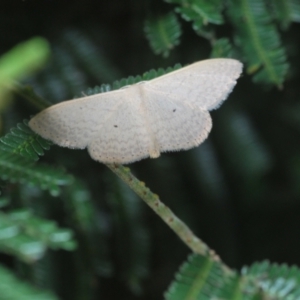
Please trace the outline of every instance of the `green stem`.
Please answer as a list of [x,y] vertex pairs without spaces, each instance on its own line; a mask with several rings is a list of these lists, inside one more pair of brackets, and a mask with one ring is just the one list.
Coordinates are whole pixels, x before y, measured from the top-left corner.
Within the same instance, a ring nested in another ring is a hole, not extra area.
[[[164,204],[160,200],[158,196],[150,191],[150,189],[146,187],[144,183],[138,180],[130,171],[130,169],[121,165],[113,164],[107,164],[108,168],[109,168],[126,183],[127,183],[130,188],[145,201],[147,205],[151,207],[154,211],[177,235],[193,252],[202,255],[206,257],[210,257],[214,261],[220,261],[219,257],[215,253],[213,250],[209,249],[209,247],[194,234],[187,225],[183,222]],[[225,265],[224,267],[229,270]]]

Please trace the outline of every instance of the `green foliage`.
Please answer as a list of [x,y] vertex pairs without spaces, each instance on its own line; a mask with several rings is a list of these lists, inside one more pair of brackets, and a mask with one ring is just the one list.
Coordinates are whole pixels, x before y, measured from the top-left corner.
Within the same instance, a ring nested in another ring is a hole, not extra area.
[[44,155],[44,150],[49,150],[52,143],[42,138],[33,132],[28,126],[28,121],[24,119],[23,123],[19,123],[16,127],[12,128],[9,133],[0,139],[0,177],[4,180],[8,180],[11,182],[16,182],[25,183],[40,187],[45,190],[49,190],[52,195],[58,195],[60,192],[60,186],[65,185],[69,185],[72,181],[72,177],[64,172],[63,170],[44,165],[35,165],[34,161],[38,160],[39,156]]
[[279,34],[274,23],[272,23],[272,19],[265,3],[259,0],[235,0],[231,2],[229,13],[231,19],[236,29],[237,33],[235,37],[236,42],[243,52],[243,57],[248,64],[247,71],[250,74],[256,73],[253,79],[258,82],[271,83],[281,87],[284,80],[288,69],[287,59],[284,48],[282,47]]
[[272,9],[273,7],[275,17],[277,18],[280,24],[283,29],[288,29],[292,22],[300,22],[300,2],[297,0],[273,0],[272,3]]
[[255,263],[249,267],[244,267],[242,270],[242,275],[249,278],[254,281],[255,281],[257,286],[263,291],[267,299],[279,299],[294,300],[299,299],[300,295],[300,271],[298,267],[294,266],[290,267],[285,264],[281,265],[275,264],[271,264],[267,261],[260,263]]
[[210,23],[219,25],[223,23],[223,17],[221,13],[223,3],[219,0],[208,1],[202,0],[164,0],[170,3],[177,4],[175,11],[181,14],[182,18],[188,21],[193,22],[193,27],[195,31],[201,30],[203,26],[205,26]]
[[179,44],[179,39],[181,35],[181,28],[177,18],[175,14],[173,12],[169,13],[169,14],[154,18],[151,18],[145,21],[144,30],[147,38],[153,51],[157,54],[162,54],[163,57],[167,57],[172,49]]
[[2,150],[0,153],[0,179],[7,180],[13,183],[17,182],[29,184],[33,186],[37,186],[44,190],[48,190],[54,196],[60,194],[60,186],[70,184],[72,181],[72,177],[66,173],[61,169],[54,168],[46,165],[36,165],[30,160],[22,157],[22,156]]
[[17,278],[12,272],[5,268],[0,265],[0,299],[7,300],[5,299],[14,300],[59,300],[56,296],[49,292],[43,291],[35,288]]
[[196,299],[194,300],[207,299],[208,294],[210,298],[217,297],[224,298],[221,291],[223,286],[226,284],[227,280],[225,273],[221,264],[214,262],[207,258],[203,257],[199,255],[191,255],[186,263],[182,265],[179,271],[176,275],[176,280],[177,281],[173,282],[165,296],[165,299],[170,300],[179,300]]
[[0,251],[16,256],[19,259],[26,262],[33,262],[39,259],[44,255],[48,248],[53,249],[58,249],[73,250],[76,244],[72,238],[72,232],[67,229],[59,229],[55,222],[36,217],[28,210],[19,210],[17,211],[12,211],[7,214],[0,212]]
[[38,161],[40,155],[41,156],[44,155],[44,150],[49,150],[52,143],[42,138],[33,132],[28,126],[28,120],[24,120],[23,123],[19,123],[16,127],[11,129],[10,132],[0,139],[0,149],[8,152],[18,154],[30,160]]
[[50,53],[48,42],[43,38],[39,37],[35,37],[27,41],[16,46],[0,58],[0,83],[1,81],[0,90],[3,84],[8,83],[12,80],[15,80],[27,75],[31,72],[35,71],[43,65],[47,59]]
[[191,299],[195,300],[214,299],[241,299],[245,300],[282,299],[293,300],[299,299],[300,295],[300,269],[294,266],[290,268],[286,265],[271,264],[267,261],[260,263],[256,263],[249,267],[244,267],[240,275],[232,272],[228,272],[221,263],[211,261],[207,258],[197,255],[191,255],[185,263],[181,266],[179,271],[176,275],[176,278],[165,295],[165,299],[170,300],[186,300]]
[[236,274],[225,269],[221,262],[212,261],[209,259],[199,255],[191,255],[185,263],[181,266],[179,271],[176,275],[176,278],[165,295],[165,299],[170,300],[195,300],[218,299],[224,299],[228,300],[233,299],[243,299],[245,300],[264,299],[259,287],[255,285],[252,281],[247,278],[241,278]]
[[[280,34],[277,28],[269,9],[264,1],[256,0],[231,0],[225,7],[223,2],[219,0],[212,1],[192,0],[185,1],[181,0],[165,0],[176,5],[175,11],[179,13],[183,19],[193,22],[193,28],[197,33],[210,41],[213,46],[211,57],[236,57],[241,56],[247,64],[247,72],[252,75],[255,81],[266,84],[274,84],[281,88],[288,71],[288,66],[286,52],[281,42]],[[274,14],[283,28],[287,28],[292,21],[299,22],[300,10],[300,6],[298,2],[293,0],[288,1],[274,0],[271,6]],[[221,26],[224,22],[222,9],[226,8],[225,12],[236,29],[234,34],[235,46],[233,50],[230,41],[225,36],[220,39],[216,39],[216,34],[215,25]],[[161,43],[157,35],[151,35],[151,45],[160,45]]]
[[[127,186],[97,163],[91,160],[85,151],[73,151],[56,147],[50,149],[51,143],[38,136],[29,129],[27,122],[17,123],[36,112],[31,105],[39,110],[62,100],[114,90],[163,75],[180,67],[168,68],[178,62],[186,64],[209,57],[232,57],[242,61],[253,82],[244,74],[222,109],[212,113],[214,126],[210,139],[198,148],[187,152],[167,154],[156,160],[146,160],[133,165],[133,171],[200,236],[216,249],[221,258],[209,251],[208,256],[191,255],[181,268],[165,296],[167,300],[184,299],[300,299],[299,268],[265,262],[243,268],[240,274],[227,268],[221,260],[238,269],[245,262],[270,255],[273,260],[299,262],[298,224],[300,188],[299,113],[298,63],[299,43],[295,22],[300,22],[300,5],[298,0],[274,0],[270,2],[254,0],[176,0],[140,1],[130,4],[118,0],[105,2],[100,7],[76,6],[70,11],[62,1],[55,11],[49,10],[49,21],[53,16],[56,26],[51,22],[44,35],[49,37],[52,53],[49,64],[35,76],[27,77],[36,67],[35,62],[30,66],[20,53],[6,65],[15,79],[27,75],[25,85],[14,83],[10,87],[18,96],[15,102],[4,102],[0,85],[0,128],[3,136],[0,141],[0,209],[0,239],[1,263],[10,265],[15,275],[26,279],[31,285],[22,283],[7,270],[0,266],[0,299],[58,299],[31,286],[36,286],[54,291],[64,300],[137,298],[149,300],[161,299],[162,291],[169,285],[174,272],[187,250],[166,226],[144,206]],[[0,46],[3,53],[10,49],[13,40],[23,40],[27,37],[12,32],[15,24],[3,27],[1,21],[10,19],[5,9],[0,11],[0,33],[12,29]],[[42,22],[34,17],[18,23],[34,27]],[[269,85],[286,87],[280,92],[264,90]],[[40,57],[39,49],[35,48],[30,57]],[[155,68],[141,75],[127,77],[127,74],[140,74],[150,68]],[[153,53],[144,47],[147,38]],[[160,16],[146,20],[144,16]],[[36,162],[42,156],[43,162]],[[72,25],[68,20],[76,20]]]

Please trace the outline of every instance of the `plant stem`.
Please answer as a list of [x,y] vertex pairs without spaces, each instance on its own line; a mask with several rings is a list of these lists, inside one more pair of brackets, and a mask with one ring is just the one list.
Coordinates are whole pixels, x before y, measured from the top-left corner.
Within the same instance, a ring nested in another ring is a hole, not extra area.
[[162,203],[157,195],[151,192],[149,188],[146,187],[144,183],[140,181],[131,173],[130,169],[121,165],[115,164],[107,164],[108,168],[109,168],[126,183],[127,183],[130,188],[145,201],[147,205],[151,207],[160,217],[178,236],[193,252],[207,257],[209,256],[213,261],[220,261],[219,257],[215,253],[213,250],[209,249],[209,247],[194,234],[187,225],[178,218],[166,205]]

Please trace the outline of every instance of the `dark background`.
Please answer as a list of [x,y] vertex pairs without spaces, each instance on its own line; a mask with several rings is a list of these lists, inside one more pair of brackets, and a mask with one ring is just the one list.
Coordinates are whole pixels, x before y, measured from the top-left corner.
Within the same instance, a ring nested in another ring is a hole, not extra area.
[[[299,24],[294,24],[281,35],[290,65],[289,73],[282,89],[253,82],[251,77],[245,74],[220,110],[212,112],[214,126],[209,139],[198,148],[184,152],[165,154],[157,160],[148,159],[131,165],[133,172],[142,180],[219,255],[225,263],[234,268],[266,259],[277,263],[299,264],[300,241],[299,237],[300,223],[300,147]],[[50,65],[37,75],[26,79],[41,96],[54,103],[71,98],[86,88],[132,75],[137,75],[154,68],[172,66],[176,63],[186,64],[210,57],[211,46],[208,41],[195,33],[188,22],[181,19],[183,33],[180,44],[167,59],[152,53],[143,30],[144,21],[149,15],[171,11],[174,6],[160,1],[122,0],[100,1],[85,0],[61,1],[0,1],[0,54],[4,53],[17,44],[37,35],[44,37],[50,42],[53,52]],[[53,147],[42,160],[51,164],[62,165],[83,182],[91,195],[99,224],[103,227],[112,270],[106,276],[92,268],[92,263],[75,276],[72,272],[79,272],[76,265],[84,251],[84,246],[80,244],[80,255],[61,251],[52,255],[55,267],[53,282],[43,285],[35,283],[47,288],[54,288],[63,299],[73,299],[81,285],[90,293],[86,299],[159,299],[174,277],[174,273],[190,251],[143,203],[135,204],[137,224],[132,228],[123,228],[120,207],[110,200],[115,191],[116,179],[105,166],[90,159],[86,151],[75,151]],[[129,281],[127,263],[133,255],[126,239],[126,232],[131,232],[141,227],[145,239],[141,243],[146,250],[143,260],[146,275],[142,275],[141,294],[136,293]],[[36,113],[37,109],[16,96],[14,103],[2,115],[2,134],[6,133],[9,127]],[[76,227],[68,218],[61,198],[44,197],[32,200],[35,206],[48,210],[47,217],[55,219],[65,226]],[[87,69],[85,62],[76,52],[76,45],[83,45],[87,58],[96,59],[94,70]],[[216,29],[219,36],[231,36],[233,29],[229,24]],[[10,257],[3,256],[2,262],[12,266]],[[126,197],[134,198],[124,186]],[[77,284],[87,278],[88,283]],[[93,242],[100,248],[104,245]]]

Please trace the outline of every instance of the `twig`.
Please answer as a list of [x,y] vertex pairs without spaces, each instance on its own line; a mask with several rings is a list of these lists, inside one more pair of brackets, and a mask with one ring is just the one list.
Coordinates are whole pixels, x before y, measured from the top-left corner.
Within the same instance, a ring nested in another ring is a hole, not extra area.
[[[115,164],[107,164],[108,168],[109,168],[126,183],[127,183],[130,188],[145,201],[147,205],[151,207],[160,217],[179,237],[193,252],[204,256],[209,257],[214,261],[220,262],[220,258],[216,255],[214,251],[210,249],[207,245],[194,234],[187,225],[178,218],[166,205],[162,203],[157,195],[151,192],[149,188],[146,187],[144,183],[140,181],[131,173],[130,169],[121,165]],[[227,270],[231,272],[229,268],[223,265]]]

